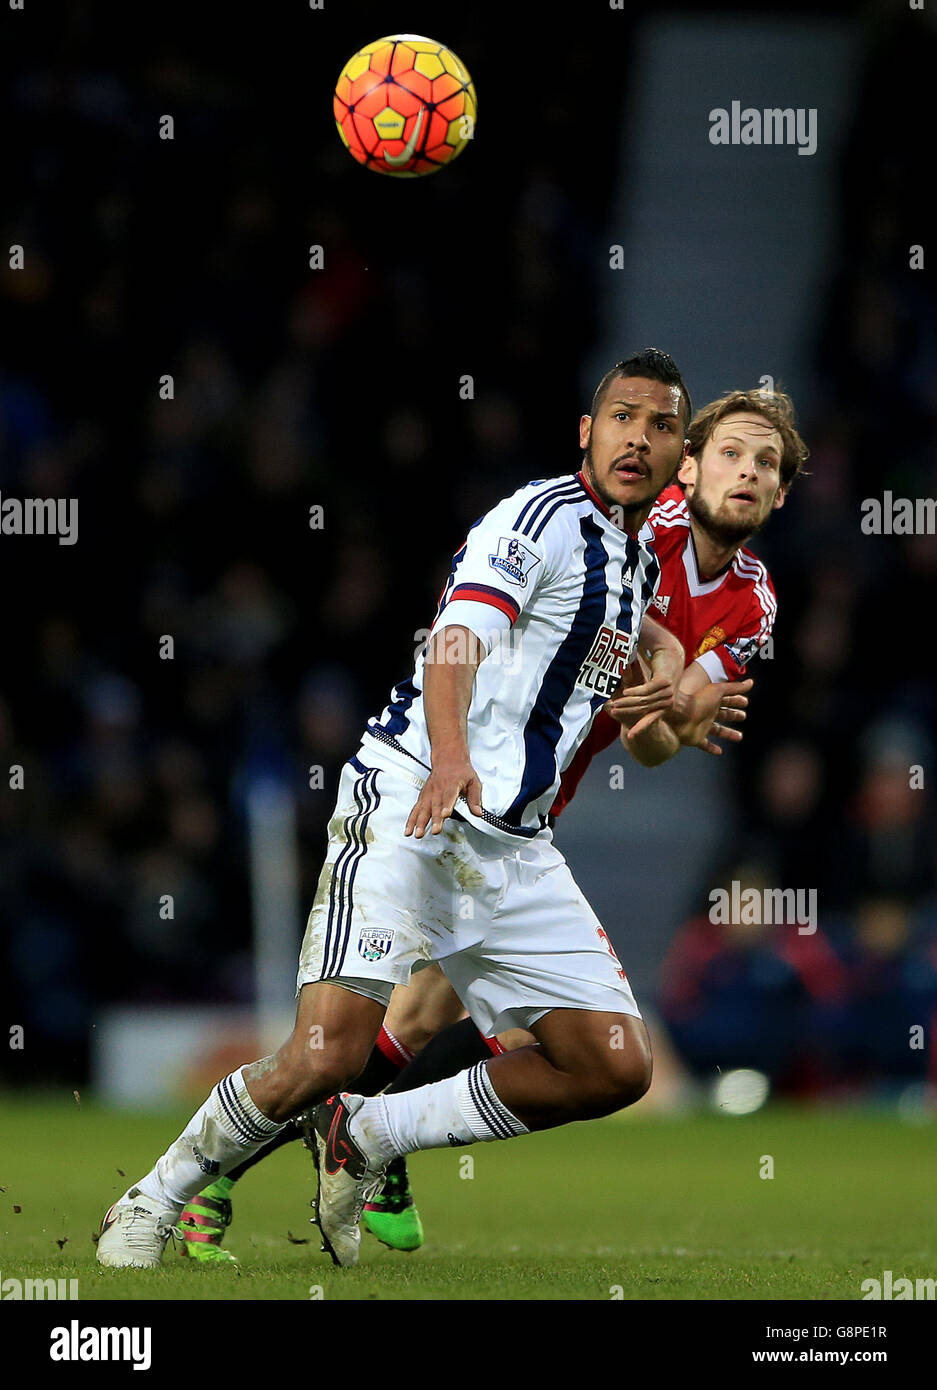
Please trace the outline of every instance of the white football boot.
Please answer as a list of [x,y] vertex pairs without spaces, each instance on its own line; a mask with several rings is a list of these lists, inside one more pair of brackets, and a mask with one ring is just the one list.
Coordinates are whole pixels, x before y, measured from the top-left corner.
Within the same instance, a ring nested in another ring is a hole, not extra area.
[[175,1234],[174,1226],[182,1209],[164,1209],[165,1204],[157,1203],[134,1186],[108,1210],[104,1218],[97,1244],[97,1259],[100,1264],[114,1268],[148,1268],[158,1266],[168,1239]]
[[365,1204],[380,1186],[383,1180],[386,1164],[372,1165],[367,1156],[348,1133],[348,1122],[365,1103],[365,1098],[345,1093],[328,1099],[315,1107],[311,1117],[315,1146],[314,1155],[318,1172],[318,1190],[315,1202],[315,1222],[319,1227],[325,1248],[337,1266],[347,1267],[357,1264],[360,1250],[359,1221]]

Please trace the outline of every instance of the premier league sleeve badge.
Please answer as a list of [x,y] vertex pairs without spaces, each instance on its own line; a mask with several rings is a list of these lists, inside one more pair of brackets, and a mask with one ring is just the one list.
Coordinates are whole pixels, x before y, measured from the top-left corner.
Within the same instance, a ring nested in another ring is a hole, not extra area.
[[540,557],[534,554],[515,537],[500,537],[497,553],[489,555],[489,565],[497,570],[510,582],[526,588],[529,575],[536,565],[540,563]]

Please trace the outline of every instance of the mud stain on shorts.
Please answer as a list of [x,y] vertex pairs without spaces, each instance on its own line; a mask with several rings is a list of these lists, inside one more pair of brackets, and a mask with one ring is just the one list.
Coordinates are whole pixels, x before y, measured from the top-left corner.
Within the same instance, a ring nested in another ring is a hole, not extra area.
[[450,872],[464,893],[472,894],[482,891],[486,885],[484,874],[452,850],[445,849],[438,856],[438,863]]

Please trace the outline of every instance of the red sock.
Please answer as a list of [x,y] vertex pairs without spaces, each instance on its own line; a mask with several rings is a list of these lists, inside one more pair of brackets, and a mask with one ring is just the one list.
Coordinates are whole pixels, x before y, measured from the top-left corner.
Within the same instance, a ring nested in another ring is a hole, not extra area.
[[412,1059],[413,1053],[382,1025],[371,1054],[361,1075],[351,1082],[348,1089],[366,1096],[376,1096],[395,1080]]
[[383,1023],[376,1041],[376,1045],[387,1059],[394,1064],[397,1070],[401,1070],[413,1059],[414,1053],[392,1034]]

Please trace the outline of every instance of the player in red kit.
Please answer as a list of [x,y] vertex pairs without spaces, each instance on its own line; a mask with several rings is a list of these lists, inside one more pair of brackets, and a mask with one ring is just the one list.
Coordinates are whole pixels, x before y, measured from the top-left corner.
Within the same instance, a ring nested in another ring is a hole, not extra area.
[[[653,604],[656,617],[682,644],[689,663],[680,689],[690,698],[711,683],[741,681],[752,658],[770,638],[777,606],[774,588],[765,566],[743,543],[783,504],[794,473],[782,471],[785,443],[780,424],[793,431],[788,449],[803,460],[803,447],[793,428],[793,411],[788,397],[776,394],[734,392],[702,410],[691,423],[687,456],[679,472],[680,481],[663,490],[648,520],[655,534],[654,548],[661,566],[661,581]],[[631,710],[626,696],[600,712],[565,773],[552,811],[555,817],[566,807],[593,757],[616,739]],[[624,744],[639,760],[650,765],[676,753],[681,745],[675,731],[643,756],[633,742]],[[712,731],[718,736],[740,739],[741,735],[717,723]],[[700,744],[714,754],[722,749],[709,737]]]

